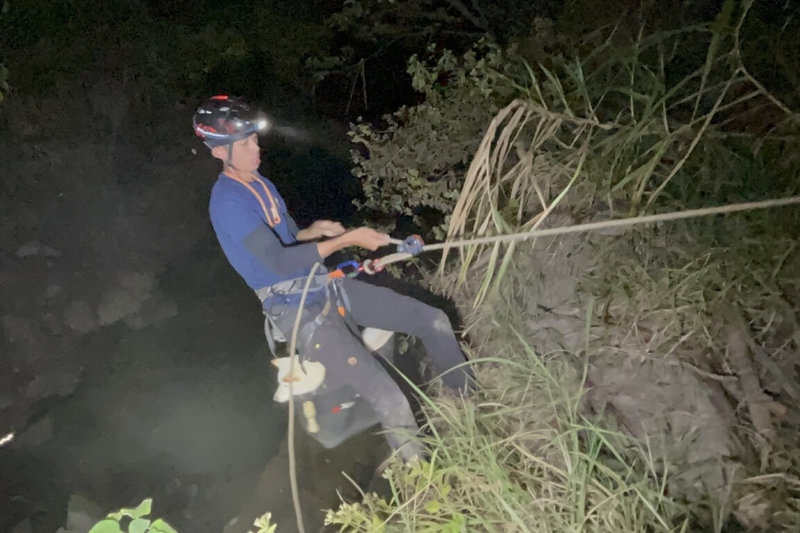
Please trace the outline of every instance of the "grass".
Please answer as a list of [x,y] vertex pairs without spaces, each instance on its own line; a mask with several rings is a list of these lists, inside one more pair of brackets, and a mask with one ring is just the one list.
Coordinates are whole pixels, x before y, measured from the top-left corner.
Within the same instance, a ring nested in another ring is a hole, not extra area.
[[[794,208],[649,226],[614,234],[571,235],[510,245],[490,244],[465,247],[444,255],[430,284],[454,300],[462,313],[472,361],[482,387],[476,397],[465,400],[420,394],[428,421],[428,443],[433,452],[429,463],[393,466],[385,474],[393,490],[389,499],[372,495],[328,513],[328,523],[349,531],[724,531],[729,527],[790,531],[800,526],[800,459],[796,445],[800,419],[794,362],[800,345],[800,254],[796,246],[800,210]],[[800,164],[796,156],[798,115],[754,79],[742,61],[740,32],[752,3],[728,0],[712,25],[640,35],[628,44],[612,30],[601,40],[586,42],[577,57],[546,65],[523,64],[524,78],[506,78],[518,95],[488,125],[449,218],[448,240],[510,233],[567,224],[796,194]],[[702,60],[677,79],[670,73],[690,34],[708,38]],[[750,418],[753,408],[744,373],[774,413],[766,423],[778,436],[766,440]],[[780,119],[758,136],[739,121],[743,108],[769,110]],[[744,371],[732,357],[727,331],[738,326],[747,344]]]
[[483,385],[478,397],[469,399],[422,396],[429,419],[428,445],[434,452],[429,462],[407,465],[395,464],[383,474],[391,483],[393,494],[388,501],[371,494],[360,504],[343,505],[338,511],[329,512],[327,522],[355,531],[680,531],[685,523],[685,510],[665,495],[666,481],[654,468],[641,468],[652,459],[624,434],[606,429],[579,414],[582,392],[579,369],[563,360],[562,354],[542,358],[519,336],[506,348],[526,355],[522,360],[499,357],[476,360]]

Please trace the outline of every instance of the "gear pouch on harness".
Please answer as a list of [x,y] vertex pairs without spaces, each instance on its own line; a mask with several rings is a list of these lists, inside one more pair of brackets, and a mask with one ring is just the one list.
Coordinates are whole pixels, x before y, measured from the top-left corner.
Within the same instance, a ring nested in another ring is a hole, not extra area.
[[[349,438],[379,423],[380,419],[369,404],[348,385],[329,390],[325,382],[325,368],[323,364],[297,357],[290,373],[291,362],[289,357],[273,358],[273,363],[278,369],[278,386],[273,399],[280,403],[288,402],[293,392],[297,419],[305,431],[326,448],[334,448]],[[305,306],[298,335],[298,343],[301,353],[307,351],[309,342],[318,326],[330,319],[329,314],[348,306],[337,280],[321,287],[317,286],[317,294],[324,294],[324,298],[315,298]],[[293,294],[281,291],[280,306],[266,308],[265,332],[275,355],[274,342],[278,340],[278,333],[284,338],[290,338],[298,307],[285,304]],[[376,352],[392,338],[392,332],[367,327],[360,336],[370,352]],[[357,332],[357,326],[348,324],[352,334]],[[288,390],[291,381],[293,390]]]
[[327,449],[334,448],[349,438],[379,423],[379,418],[368,404],[349,387],[345,386],[334,390],[324,390],[318,393],[301,396],[295,396],[295,411],[297,419],[305,431]]

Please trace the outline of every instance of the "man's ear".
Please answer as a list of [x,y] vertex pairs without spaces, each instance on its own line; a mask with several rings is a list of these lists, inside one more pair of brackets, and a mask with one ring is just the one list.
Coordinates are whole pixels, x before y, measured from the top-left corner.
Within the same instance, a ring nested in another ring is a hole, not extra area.
[[212,148],[211,151],[211,155],[215,158],[225,161],[227,159],[228,151],[228,145],[220,145]]

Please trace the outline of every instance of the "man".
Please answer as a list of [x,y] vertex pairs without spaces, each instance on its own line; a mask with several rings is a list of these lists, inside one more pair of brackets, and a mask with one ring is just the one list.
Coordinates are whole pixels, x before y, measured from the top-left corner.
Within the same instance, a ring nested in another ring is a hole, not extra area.
[[[408,403],[398,386],[354,334],[345,317],[359,326],[402,332],[418,337],[424,345],[432,366],[444,374],[443,381],[449,388],[464,392],[471,386],[471,372],[462,365],[464,358],[447,317],[442,311],[390,290],[351,279],[330,279],[324,269],[319,270],[307,294],[298,335],[298,351],[302,362],[320,363],[325,371],[323,388],[301,403],[305,429],[328,447],[334,446],[351,434],[354,423],[342,425],[342,412],[361,402],[370,408],[358,416],[361,429],[378,421],[386,431],[387,442],[404,460],[419,454],[420,446],[412,437],[418,428]],[[292,331],[306,279],[314,266],[335,252],[353,246],[373,251],[389,243],[389,236],[367,227],[347,231],[339,222],[319,220],[304,229],[299,229],[274,185],[259,173],[260,155],[257,133],[266,129],[267,120],[239,99],[220,95],[207,100],[195,113],[193,124],[196,133],[210,149],[212,156],[223,162],[223,170],[212,190],[209,209],[212,224],[220,244],[229,262],[261,300],[266,319],[265,328],[271,347],[273,336],[288,338]]]

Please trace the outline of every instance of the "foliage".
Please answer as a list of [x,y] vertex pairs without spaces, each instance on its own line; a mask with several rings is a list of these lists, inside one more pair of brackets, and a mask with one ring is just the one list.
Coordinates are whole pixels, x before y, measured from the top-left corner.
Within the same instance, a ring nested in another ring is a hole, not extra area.
[[[556,238],[550,247],[532,244],[475,246],[458,251],[459,262],[443,262],[435,286],[459,302],[472,343],[482,388],[477,399],[426,401],[431,463],[389,469],[390,497],[371,495],[328,514],[328,523],[355,531],[435,530],[524,531],[676,531],[689,527],[720,532],[733,515],[746,527],[767,529],[797,525],[798,456],[791,449],[798,422],[796,414],[778,431],[767,416],[767,432],[751,412],[749,418],[735,406],[753,404],[740,376],[758,374],[771,397],[758,388],[759,402],[795,400],[793,358],[797,350],[797,275],[800,259],[794,245],[800,214],[795,207],[777,211],[640,229],[604,240],[581,235],[575,248]],[[425,100],[385,118],[384,124],[358,124],[351,135],[363,148],[354,157],[368,199],[362,208],[384,210],[447,229],[448,239],[518,232],[540,227],[798,194],[798,116],[792,91],[771,90],[754,75],[752,45],[742,39],[763,21],[751,2],[728,1],[709,20],[654,29],[652,12],[626,13],[621,22],[575,39],[557,29],[559,24],[538,20],[539,33],[512,46],[484,45],[504,59],[480,67],[447,51],[422,66],[415,57],[410,64]],[[699,418],[680,432],[647,409],[669,383],[670,370],[707,404],[724,434],[716,441]],[[608,414],[589,416],[589,373],[655,377],[634,391],[611,387]],[[754,362],[742,369],[729,356],[730,314],[740,314]],[[428,178],[437,167],[417,147],[442,141],[447,177],[460,195]],[[492,116],[457,131],[471,104]],[[638,431],[639,441],[626,433],[641,425],[658,431]]]
[[148,516],[151,513],[152,499],[145,499],[135,508],[124,508],[116,512],[109,514],[107,518],[97,523],[88,533],[177,533],[170,525],[160,518],[151,520]]
[[[459,58],[447,50],[441,51],[433,61],[425,61],[415,56],[410,59],[408,69],[414,88],[425,96],[425,102],[415,106],[406,106],[384,118],[386,127],[378,129],[367,123],[354,124],[350,133],[351,142],[363,145],[364,149],[352,151],[355,166],[353,174],[361,179],[366,199],[358,207],[372,212],[409,216],[420,227],[431,226],[437,237],[442,237],[443,214],[449,213],[457,197],[462,175],[480,141],[476,135],[510,96],[510,89],[504,81],[507,71],[517,67],[497,45],[484,41]],[[432,56],[437,50],[432,45],[427,53]]]
[[275,533],[278,524],[271,523],[271,513],[268,512],[263,515],[257,518],[254,523],[257,529],[254,533]]
[[[595,33],[576,43],[555,34],[545,21],[538,21],[536,37],[501,51],[491,44],[484,60],[470,53],[457,62],[449,51],[440,52],[440,60],[426,66],[413,57],[410,63],[416,89],[424,94],[425,102],[388,116],[382,126],[363,123],[353,126],[352,139],[364,146],[354,154],[355,174],[361,178],[367,199],[360,207],[415,217],[415,223],[422,225],[422,214],[441,230],[453,210],[453,191],[461,188],[464,171],[489,116],[516,97],[527,103],[527,117],[495,145],[511,151],[508,167],[492,168],[492,177],[510,184],[531,163],[538,172],[560,167],[568,177],[585,154],[582,191],[589,195],[587,205],[600,200],[616,210],[622,201],[629,213],[650,208],[661,195],[688,204],[707,192],[710,167],[739,161],[758,137],[758,149],[751,155],[768,165],[774,150],[784,150],[795,114],[753,78],[742,62],[739,35],[744,13],[726,9],[709,25],[642,35],[644,28],[631,40],[618,29]],[[769,135],[759,135],[752,121],[743,121],[744,109],[761,109],[759,120],[768,120]],[[533,206],[507,205],[508,210],[531,216]],[[701,55],[697,53],[697,37],[705,39],[706,51]],[[474,161],[489,165],[507,161],[478,157]],[[534,184],[529,193],[547,197],[545,189]],[[700,63],[687,68],[686,57],[700,57]],[[772,184],[776,192],[791,186],[786,182]],[[528,58],[539,58],[543,61],[532,65]],[[523,163],[520,149],[531,159]],[[457,229],[468,231],[460,220]]]
[[449,397],[433,399],[423,395],[431,435],[427,442],[433,452],[429,462],[395,463],[382,474],[391,484],[391,496],[387,498],[368,493],[360,503],[346,504],[327,514],[326,523],[348,531],[454,531],[680,531],[685,511],[665,494],[668,478],[654,469],[653,458],[623,435],[600,427],[579,414],[581,368],[586,362],[566,354],[544,357],[537,353],[509,327],[499,328],[513,339],[498,356],[478,361],[483,369],[480,397],[465,401]]
[[383,112],[387,109],[394,109],[409,98],[409,81],[402,69],[408,55],[424,50],[428,44],[446,35],[449,41],[458,47],[468,46],[481,34],[463,30],[463,20],[447,9],[447,3],[439,0],[414,0],[399,2],[391,0],[347,0],[340,10],[329,15],[324,24],[331,36],[331,49],[308,58],[305,65],[315,80],[315,96],[321,103],[333,99],[345,101],[344,115]]
[[[94,525],[88,533],[178,533],[162,519],[151,520],[146,517],[151,513],[152,499],[144,499],[136,508],[124,508],[116,512],[109,514],[107,518]],[[271,513],[267,512],[253,521],[257,531],[250,533],[275,533],[277,525],[271,522]]]
[[496,42],[506,43],[512,36],[530,31],[529,22],[534,14],[545,15],[554,13],[559,2],[548,0],[521,2],[514,0],[473,0],[466,2],[459,0],[346,0],[340,10],[329,15],[325,22],[331,36],[329,52],[312,56],[305,62],[316,82],[315,95],[321,100],[329,99],[331,93],[347,102],[344,113],[347,117],[356,113],[373,119],[412,100],[410,77],[403,70],[409,56],[423,54],[434,42],[460,56],[485,35],[491,35]]

